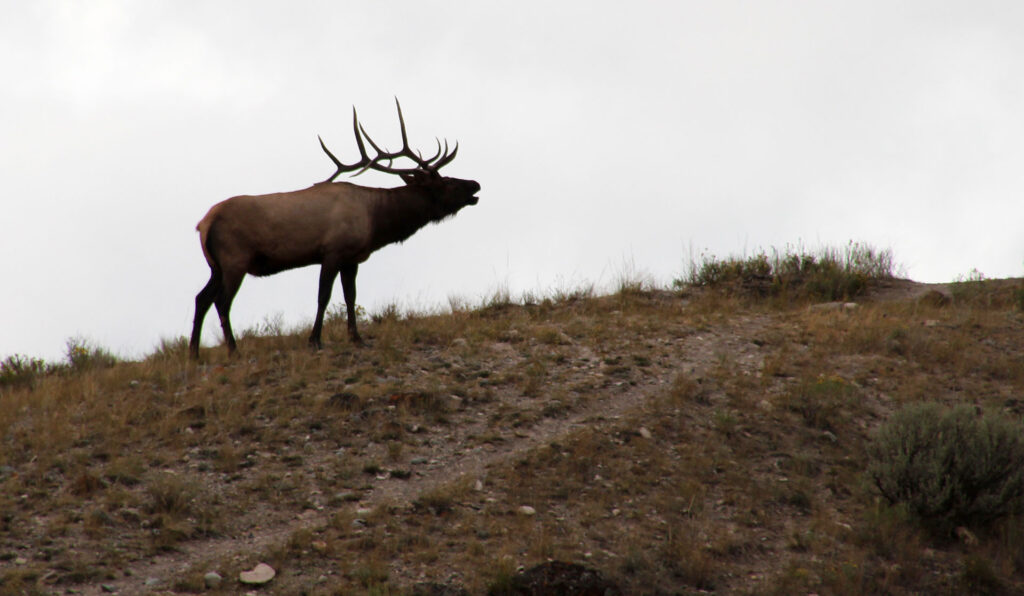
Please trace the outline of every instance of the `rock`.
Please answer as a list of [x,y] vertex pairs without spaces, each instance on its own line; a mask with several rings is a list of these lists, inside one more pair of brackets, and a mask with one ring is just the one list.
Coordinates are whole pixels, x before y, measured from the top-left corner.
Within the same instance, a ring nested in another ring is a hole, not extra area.
[[204,582],[207,588],[212,589],[216,588],[220,586],[223,580],[222,576],[215,571],[210,571],[204,575]]
[[162,583],[160,579],[155,577],[148,577],[144,582],[145,587],[154,587],[159,585]]
[[262,585],[271,581],[276,576],[276,571],[271,567],[264,563],[259,563],[251,571],[244,571],[239,574],[239,582],[249,585]]
[[313,540],[311,543],[311,547],[317,552],[321,554],[327,552],[328,548],[327,542],[322,540]]
[[950,305],[952,301],[950,297],[937,290],[930,290],[919,297],[916,301],[918,305],[939,308],[945,307]]
[[117,592],[117,588],[111,584],[101,584],[101,590],[106,593],[115,593]]
[[650,430],[649,430],[645,427],[640,427],[638,431],[639,434],[642,438],[647,439],[651,439],[653,436]]
[[536,509],[528,505],[522,505],[517,509],[517,513],[524,516],[534,516],[536,513]]

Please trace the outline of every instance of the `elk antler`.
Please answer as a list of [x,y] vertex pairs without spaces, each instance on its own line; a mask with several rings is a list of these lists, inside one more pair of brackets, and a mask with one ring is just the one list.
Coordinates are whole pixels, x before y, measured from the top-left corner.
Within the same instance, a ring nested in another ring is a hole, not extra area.
[[[323,182],[332,182],[340,173],[357,172],[352,176],[357,176],[370,169],[391,174],[406,175],[421,172],[437,173],[439,169],[453,160],[458,150],[458,143],[449,155],[447,139],[442,152],[441,141],[437,139],[438,151],[434,156],[425,160],[421,153],[412,151],[409,147],[403,116],[397,97],[396,101],[402,140],[402,149],[397,152],[389,152],[379,147],[370,137],[358,121],[355,108],[353,108],[353,128],[361,158],[359,162],[351,165],[342,164],[327,148],[322,139],[318,136],[322,148],[337,167],[336,173]],[[393,168],[390,164],[402,156],[417,163],[417,168]],[[363,142],[363,136],[377,154],[373,159],[369,158]],[[383,165],[381,161],[386,161],[388,165]]]

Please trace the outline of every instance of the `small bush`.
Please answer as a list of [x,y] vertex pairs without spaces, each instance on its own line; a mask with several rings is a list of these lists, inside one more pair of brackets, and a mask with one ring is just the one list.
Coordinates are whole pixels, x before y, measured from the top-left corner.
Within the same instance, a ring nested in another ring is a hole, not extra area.
[[950,410],[936,404],[917,404],[899,411],[875,433],[868,449],[871,460],[867,472],[883,497],[893,504],[902,503],[920,520],[936,524],[939,531],[946,532],[957,526],[983,525],[1018,510],[1024,496],[1024,431],[1019,424],[992,415],[978,416],[972,407],[964,405]]
[[43,375],[48,371],[48,367],[43,360],[15,354],[0,361],[0,387],[21,387],[30,386],[35,382],[36,378]]
[[787,408],[801,415],[807,425],[824,431],[837,431],[844,416],[844,410],[857,402],[857,388],[836,375],[829,377],[820,377],[812,381],[808,380],[799,383],[785,399],[784,402]]
[[80,371],[93,369],[108,368],[117,363],[117,358],[110,352],[102,348],[94,346],[82,338],[73,338],[66,341],[66,355],[70,368],[75,371]]

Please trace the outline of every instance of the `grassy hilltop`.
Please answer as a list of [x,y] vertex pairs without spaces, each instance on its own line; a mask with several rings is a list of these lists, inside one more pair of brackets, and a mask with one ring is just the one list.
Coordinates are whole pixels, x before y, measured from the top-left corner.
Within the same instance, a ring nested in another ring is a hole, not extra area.
[[[342,317],[328,321],[324,351],[308,350],[304,334],[270,327],[242,334],[239,358],[228,359],[223,348],[204,349],[200,364],[188,362],[184,339],[169,342],[141,362],[121,362],[101,349],[77,342],[62,365],[11,356],[0,367],[0,593],[245,593],[237,574],[265,561],[279,572],[264,593],[512,594],[518,571],[551,560],[579,563],[596,571],[626,594],[916,594],[1008,594],[1024,592],[1024,458],[1020,420],[1024,410],[1024,283],[974,278],[935,287],[892,278],[892,256],[852,244],[846,250],[704,261],[669,289],[626,277],[612,295],[599,296],[587,288],[516,299],[501,291],[476,306],[456,300],[442,313],[406,313],[391,307],[367,317],[364,349],[348,344]],[[224,579],[210,588],[203,577],[212,570]]]

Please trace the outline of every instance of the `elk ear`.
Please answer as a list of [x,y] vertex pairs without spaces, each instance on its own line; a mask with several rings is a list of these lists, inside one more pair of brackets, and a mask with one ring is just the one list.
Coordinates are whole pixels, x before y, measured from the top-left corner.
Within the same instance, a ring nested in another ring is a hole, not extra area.
[[413,172],[400,174],[403,181],[408,185],[423,185],[428,183],[436,175],[429,172],[418,170],[411,171]]

